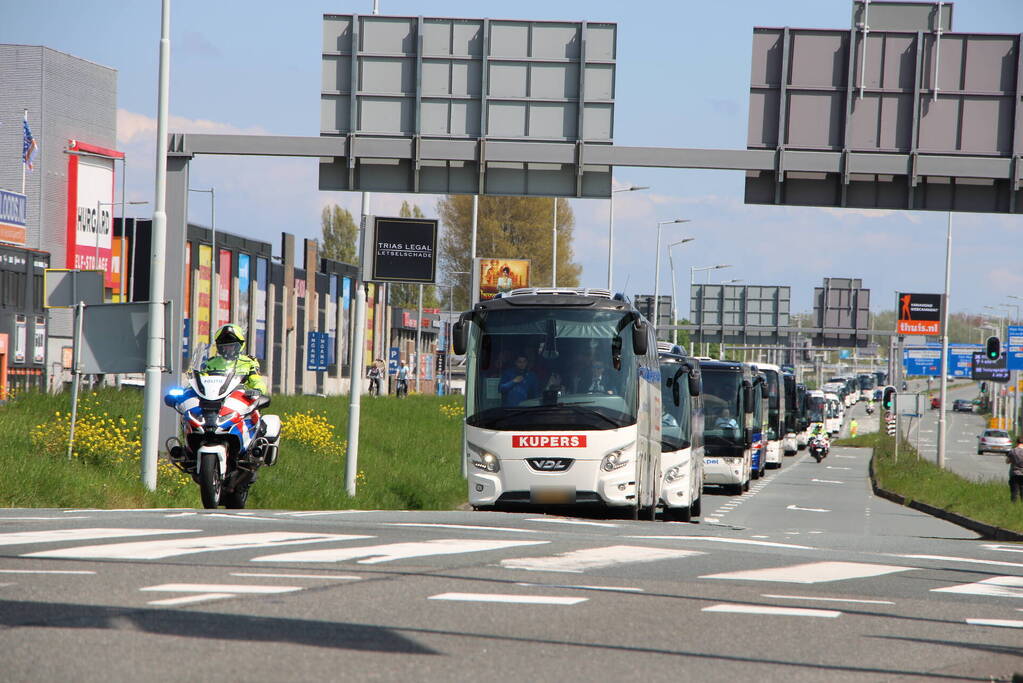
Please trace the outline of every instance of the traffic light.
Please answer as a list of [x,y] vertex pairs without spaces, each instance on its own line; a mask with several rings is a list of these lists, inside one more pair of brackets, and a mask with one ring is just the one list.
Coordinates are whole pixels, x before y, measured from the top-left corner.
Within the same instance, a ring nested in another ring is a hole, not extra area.
[[994,361],[999,359],[1001,351],[1000,346],[1000,339],[996,336],[991,336],[987,339],[986,346],[986,357],[990,360]]
[[882,396],[882,409],[886,411],[890,411],[894,410],[896,391],[895,387],[889,385],[884,388]]

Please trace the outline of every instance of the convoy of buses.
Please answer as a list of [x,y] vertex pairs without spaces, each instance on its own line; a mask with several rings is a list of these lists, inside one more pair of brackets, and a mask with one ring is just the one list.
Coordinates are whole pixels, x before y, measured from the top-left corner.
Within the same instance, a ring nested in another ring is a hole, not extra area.
[[526,288],[475,304],[453,327],[454,353],[466,356],[464,455],[467,461],[469,502],[477,510],[590,503],[632,512],[633,517],[685,521],[700,516],[703,487],[715,486],[740,496],[752,482],[804,447],[815,423],[833,433],[840,430],[844,410],[884,379],[873,375],[833,378],[817,391],[797,383],[792,368],[691,356],[679,346],[656,341],[653,327],[625,297],[598,289]]

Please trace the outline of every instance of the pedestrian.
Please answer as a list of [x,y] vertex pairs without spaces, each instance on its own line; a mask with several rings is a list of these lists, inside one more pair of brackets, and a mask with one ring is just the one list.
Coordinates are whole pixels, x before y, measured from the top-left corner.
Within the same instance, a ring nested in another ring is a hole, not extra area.
[[1016,437],[1016,445],[1006,456],[1006,461],[1010,465],[1009,474],[1009,482],[1011,502],[1023,502],[1023,435]]
[[856,438],[858,429],[858,424],[857,419],[853,418],[850,423],[850,437]]
[[403,359],[397,372],[396,394],[398,398],[407,397],[408,389],[409,369],[406,363]]

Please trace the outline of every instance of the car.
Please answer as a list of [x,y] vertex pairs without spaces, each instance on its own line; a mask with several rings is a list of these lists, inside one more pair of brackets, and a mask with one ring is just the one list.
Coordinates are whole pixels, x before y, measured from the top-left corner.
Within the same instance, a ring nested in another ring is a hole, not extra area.
[[973,405],[972,401],[965,399],[956,399],[953,404],[952,412],[962,412],[973,413]]
[[986,452],[1003,453],[1007,453],[1011,450],[1012,446],[1008,432],[1004,430],[996,429],[986,429],[982,435],[978,436],[978,455],[982,455]]
[[941,403],[940,398],[936,397],[932,397],[930,401],[930,409],[938,409],[941,407]]

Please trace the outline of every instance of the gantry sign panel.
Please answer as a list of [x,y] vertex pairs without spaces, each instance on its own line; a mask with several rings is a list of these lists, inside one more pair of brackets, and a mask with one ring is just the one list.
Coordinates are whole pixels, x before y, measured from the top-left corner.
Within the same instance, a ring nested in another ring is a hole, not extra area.
[[[945,33],[952,14],[932,12],[927,23],[912,30],[875,24],[874,2],[868,19],[869,29],[823,30],[781,28],[754,28],[753,41],[748,150],[779,150],[774,170],[747,171],[746,203],[1023,213],[1019,184],[1023,137],[1020,35]],[[842,152],[840,167],[807,172],[806,152]],[[954,177],[936,170],[950,167],[950,157],[964,157]],[[799,172],[786,167],[785,155],[802,155]]]
[[713,343],[774,345],[788,342],[788,332],[781,329],[790,326],[790,286],[710,285],[693,285],[691,289],[690,320],[699,328],[692,336],[693,341]]
[[[321,136],[346,136],[349,157],[321,158],[320,189],[413,192],[608,197],[610,189],[610,166],[582,165],[584,146],[612,144],[617,24],[610,23],[562,22],[324,14],[321,98]],[[487,162],[486,143],[564,143],[571,154],[550,154],[549,164],[537,148],[522,146],[521,161]],[[431,158],[430,141],[486,141],[484,145],[467,145],[465,159]],[[393,149],[401,149],[412,145],[412,159],[394,159]]]
[[824,278],[822,287],[814,288],[814,305],[815,327],[830,330],[826,333],[815,335],[814,346],[845,347],[866,347],[870,342],[868,333],[870,325],[870,290],[863,288],[861,279],[839,278]]

